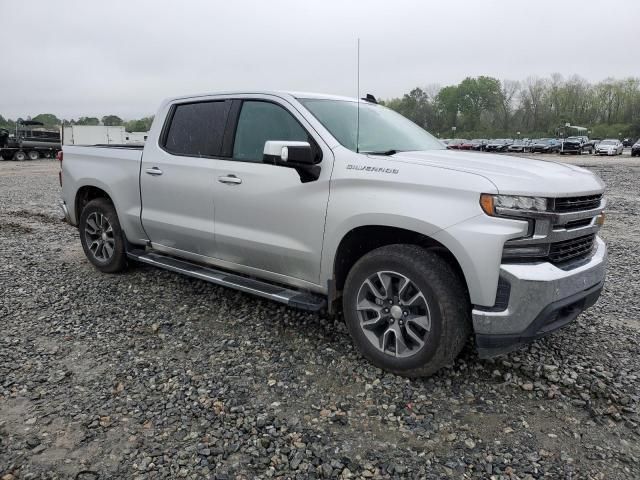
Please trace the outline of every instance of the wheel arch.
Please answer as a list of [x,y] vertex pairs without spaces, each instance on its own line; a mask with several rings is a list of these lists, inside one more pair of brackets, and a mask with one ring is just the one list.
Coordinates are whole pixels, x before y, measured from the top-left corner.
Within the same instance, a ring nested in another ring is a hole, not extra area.
[[82,210],[87,203],[97,198],[104,198],[108,200],[113,204],[117,211],[115,204],[111,196],[106,190],[100,187],[92,185],[84,185],[77,190],[74,200],[74,212],[76,223],[79,223]]
[[469,296],[467,280],[459,261],[448,247],[428,235],[412,230],[395,226],[373,224],[375,225],[362,225],[351,229],[343,235],[335,251],[333,259],[331,276],[329,282],[329,308],[333,310],[336,302],[341,296],[346,278],[353,265],[363,256],[373,250],[387,245],[398,244],[405,244],[416,245],[436,252],[450,264],[464,286],[467,296]]

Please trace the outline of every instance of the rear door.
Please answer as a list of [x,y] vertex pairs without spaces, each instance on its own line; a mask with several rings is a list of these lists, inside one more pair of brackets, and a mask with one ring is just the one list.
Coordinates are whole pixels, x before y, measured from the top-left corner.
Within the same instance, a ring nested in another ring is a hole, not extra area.
[[216,175],[217,169],[215,160],[220,155],[227,118],[231,104],[230,100],[207,99],[173,104],[168,111],[167,118],[157,144],[146,144],[141,166],[140,183],[142,210],[141,215],[142,225],[154,248],[178,255],[189,254],[208,257],[215,257],[214,220],[214,184],[218,186]]

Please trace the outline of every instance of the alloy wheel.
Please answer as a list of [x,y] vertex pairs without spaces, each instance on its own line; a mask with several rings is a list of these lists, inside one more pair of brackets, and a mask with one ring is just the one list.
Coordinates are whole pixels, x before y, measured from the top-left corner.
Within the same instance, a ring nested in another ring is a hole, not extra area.
[[85,226],[85,236],[87,247],[97,261],[107,263],[113,255],[115,248],[115,241],[113,229],[106,216],[99,212],[92,212],[87,218]]
[[385,354],[396,357],[404,358],[412,356],[418,353],[424,345],[431,330],[431,317],[428,303],[425,296],[413,281],[406,276],[392,271],[380,271],[368,277],[363,283],[358,291],[356,308],[362,331],[369,342],[377,349]]

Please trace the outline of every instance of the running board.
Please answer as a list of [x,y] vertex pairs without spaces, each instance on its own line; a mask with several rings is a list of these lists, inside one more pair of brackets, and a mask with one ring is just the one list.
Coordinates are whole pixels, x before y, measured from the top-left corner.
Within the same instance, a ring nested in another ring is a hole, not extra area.
[[138,249],[134,249],[127,252],[127,256],[133,260],[152,265],[222,286],[231,288],[282,303],[292,307],[314,312],[318,312],[326,307],[326,300],[318,295],[299,291],[230,273],[155,252]]

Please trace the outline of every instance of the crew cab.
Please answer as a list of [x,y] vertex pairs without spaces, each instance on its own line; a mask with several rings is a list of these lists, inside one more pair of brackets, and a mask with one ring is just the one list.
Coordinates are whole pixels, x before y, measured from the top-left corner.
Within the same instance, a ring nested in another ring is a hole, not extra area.
[[481,358],[500,354],[564,326],[597,301],[604,282],[608,250],[597,234],[604,219],[604,183],[594,174],[577,166],[500,155],[447,150],[442,143],[406,118],[372,101],[318,94],[271,92],[231,92],[169,98],[159,107],[145,146],[64,146],[61,163],[62,208],[67,222],[79,228],[81,245],[89,261],[102,273],[124,272],[128,265],[144,263],[315,312],[342,313],[353,342],[365,357],[383,369],[406,376],[428,376],[453,360],[473,333]]

